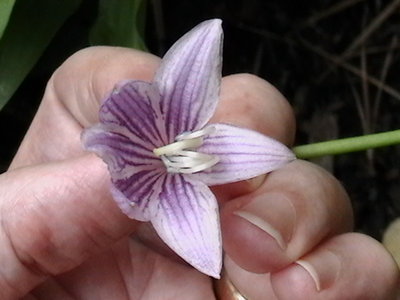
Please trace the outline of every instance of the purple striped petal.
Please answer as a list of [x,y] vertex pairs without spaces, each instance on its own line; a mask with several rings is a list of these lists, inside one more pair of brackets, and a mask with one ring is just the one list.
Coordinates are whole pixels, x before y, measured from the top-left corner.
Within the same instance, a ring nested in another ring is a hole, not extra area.
[[166,178],[166,174],[157,170],[150,170],[140,169],[130,177],[124,180],[116,180],[112,177],[112,183],[111,192],[115,201],[123,212],[130,218],[142,221],[149,221],[157,215],[159,208],[160,198],[159,196],[162,191]]
[[82,135],[82,140],[86,149],[96,153],[107,163],[111,176],[111,180],[113,184],[112,193],[117,203],[124,213],[130,217],[140,220],[150,220],[156,212],[156,208],[160,199],[158,198],[165,175],[165,168],[159,158],[154,156],[152,150],[140,141],[129,136],[130,132],[124,128],[111,123],[107,125],[98,124],[84,131]]
[[225,124],[211,124],[216,130],[206,137],[202,146],[200,146],[196,151],[219,156],[219,162],[212,167],[204,171],[190,175],[191,178],[199,180],[208,185],[216,185],[239,181],[255,177],[272,171],[295,159],[294,153],[281,143],[271,138],[254,131],[247,129]]
[[160,96],[158,91],[154,84],[141,81],[135,81],[125,81],[117,85],[114,90],[104,102],[101,107],[99,114],[100,122],[104,124],[110,124],[126,128],[126,135],[130,138],[140,142],[147,147],[153,149],[167,144],[165,129],[165,120],[160,110]]
[[193,131],[201,128],[206,124],[213,114],[217,104],[221,78],[222,54],[221,56],[222,38],[221,20],[215,19],[203,22],[186,34],[173,45],[163,58],[161,65],[155,76],[155,82],[158,86],[162,99],[161,107],[166,120],[167,132],[169,142],[172,142],[176,136],[186,131]]
[[124,127],[112,124],[107,125],[97,124],[92,127],[83,131],[82,136],[82,141],[85,149],[96,153],[106,162],[112,176],[116,178],[127,178],[133,173],[136,167],[145,167],[153,169],[162,167],[162,163],[159,158],[153,154],[152,147],[135,137]]
[[222,262],[222,250],[219,223],[218,205],[215,197],[211,192],[208,187],[200,182],[190,181],[182,175],[177,174],[173,175],[169,174],[164,184],[163,191],[160,195],[160,207],[157,215],[152,221],[154,228],[167,245],[195,268],[208,275],[219,278]]

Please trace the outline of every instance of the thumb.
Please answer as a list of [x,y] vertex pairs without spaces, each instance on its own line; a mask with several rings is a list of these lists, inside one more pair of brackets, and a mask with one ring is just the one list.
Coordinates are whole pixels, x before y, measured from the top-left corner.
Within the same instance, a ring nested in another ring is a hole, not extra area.
[[106,247],[122,237],[132,232],[137,224],[123,215],[112,199],[108,190],[109,180],[108,173],[104,164],[92,154],[65,161],[40,165],[11,171],[0,175],[0,299],[19,298],[50,275],[56,275],[76,267],[92,254]]

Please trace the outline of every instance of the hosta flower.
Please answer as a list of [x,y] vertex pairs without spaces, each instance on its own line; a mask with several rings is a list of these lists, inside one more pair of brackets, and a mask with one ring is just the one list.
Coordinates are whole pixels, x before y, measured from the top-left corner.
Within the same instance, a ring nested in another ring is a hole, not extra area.
[[152,83],[134,80],[119,83],[101,106],[99,114],[100,123],[84,131],[82,138],[85,148],[96,153],[108,164],[112,183],[111,192],[122,211],[131,218],[150,222],[164,242],[191,265],[208,275],[219,277],[222,259],[222,250],[217,200],[208,186],[217,185],[248,179],[271,171],[294,159],[293,153],[282,144],[257,132],[227,124],[207,124],[217,107],[221,78],[221,59],[222,32],[220,20],[211,20],[202,23],[181,38],[165,55]]

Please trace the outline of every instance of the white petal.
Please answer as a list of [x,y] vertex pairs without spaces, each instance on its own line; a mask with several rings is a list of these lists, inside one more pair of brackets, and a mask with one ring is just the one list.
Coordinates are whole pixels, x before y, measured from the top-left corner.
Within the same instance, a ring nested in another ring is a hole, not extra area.
[[154,82],[158,87],[161,97],[161,109],[165,117],[167,129],[167,133],[170,143],[178,135],[186,131],[191,131],[202,128],[206,124],[213,114],[217,105],[221,78],[221,71],[222,59],[221,52],[223,35],[220,20],[215,19],[201,23],[186,34],[173,45],[163,58],[161,65],[156,74]]
[[160,195],[160,205],[158,213],[152,221],[153,226],[164,242],[186,261],[200,271],[215,278],[219,278],[222,262],[222,251],[218,207],[215,197],[206,185],[202,183],[194,181],[186,180],[183,175],[173,175],[169,174],[162,190],[164,191]]
[[220,161],[212,167],[201,172],[189,175],[191,178],[200,180],[208,185],[213,185],[229,183],[252,178],[272,171],[295,159],[293,152],[284,145],[278,141],[252,130],[225,124],[211,124],[216,129],[212,133],[205,137],[203,144],[196,151],[217,156]]

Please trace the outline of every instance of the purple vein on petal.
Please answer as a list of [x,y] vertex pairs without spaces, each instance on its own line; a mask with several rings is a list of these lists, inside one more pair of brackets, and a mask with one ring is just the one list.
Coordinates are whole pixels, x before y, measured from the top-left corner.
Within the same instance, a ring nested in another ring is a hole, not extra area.
[[[138,117],[147,132],[152,135],[153,139],[157,141],[161,141],[161,143],[165,143],[166,141],[159,129],[159,123],[156,119],[161,118],[161,115],[156,113],[153,106],[151,104],[152,100],[146,90],[142,96],[145,96],[147,101],[149,104],[144,107],[137,104],[138,103],[129,100],[127,104],[134,110],[136,109],[139,112]],[[126,89],[121,91],[121,93],[125,92],[132,97],[140,97],[139,92],[134,85],[128,85]]]
[[[121,155],[128,162],[130,162],[134,165],[138,165],[143,164],[147,160],[151,160],[152,162],[158,160],[153,153],[146,148],[139,144],[135,144],[135,143],[131,141],[127,141],[127,138],[117,133],[110,132],[107,137],[105,135],[97,137],[97,143],[108,147],[113,150],[117,154]],[[138,158],[140,162],[137,161]]]
[[126,178],[130,176],[140,167],[142,168],[153,169],[162,164],[147,148],[143,148],[134,144],[127,137],[115,133],[107,129],[108,126],[98,124],[84,131],[82,135],[82,140],[84,145],[87,150],[95,152],[107,163],[109,171],[114,179]]
[[[117,203],[123,212],[131,218],[143,221],[148,221],[155,217],[158,211],[160,199],[159,196],[165,183],[165,174],[156,172],[157,170],[148,171],[149,176],[145,176],[141,173],[131,177],[126,182],[118,181],[113,182],[111,191]],[[131,187],[136,190],[130,195],[124,188],[127,184],[131,184]],[[149,178],[152,180],[143,180]]]
[[[199,62],[203,61],[207,53],[207,49],[204,49],[208,46],[205,40],[209,31],[204,31],[200,36],[199,34],[196,44],[193,44],[193,48],[189,49],[184,66],[178,71],[177,82],[170,96],[169,107],[167,118],[173,126],[170,130],[170,134],[176,135],[178,133],[183,131],[184,129],[190,131],[196,129],[195,126],[198,122],[198,115],[194,113],[192,107],[194,103],[193,99],[199,99],[199,87],[204,84],[205,79],[201,75],[194,71]],[[196,101],[199,102],[202,108],[202,101]],[[186,99],[187,103],[181,103],[185,101]],[[172,121],[172,119],[176,119],[177,121]]]
[[186,176],[174,174],[175,175],[167,174],[168,178],[160,195],[160,208],[158,213],[152,221],[154,227],[159,234],[168,245],[179,255],[199,270],[211,276],[218,277],[221,266],[221,241],[220,236],[217,203],[215,197],[205,185],[199,182],[188,181]]
[[[160,141],[160,135],[156,128],[154,128],[154,122],[152,122],[154,118],[151,111],[146,111],[143,107],[132,101],[129,101],[129,98],[133,96],[132,91],[127,88],[120,91],[118,96],[122,97],[126,101],[125,107],[131,111],[136,111],[135,113],[136,121],[129,124],[131,128],[135,128],[136,131],[140,132],[141,137],[149,135],[149,142],[159,139]],[[130,119],[133,117],[129,116],[127,117]]]
[[149,159],[152,163],[159,160],[153,153],[151,147],[136,137],[132,138],[126,130],[119,126],[98,124],[83,132],[82,138],[86,149],[96,152],[101,156],[102,152],[107,152],[116,156],[120,156],[124,158],[128,161],[136,162],[136,164],[146,163]]
[[126,112],[116,105],[113,106],[103,110],[103,116],[105,116],[104,120],[107,116],[112,115],[112,120],[108,121],[109,122],[119,125],[123,124],[125,128],[132,132],[132,134],[140,139],[145,142],[150,144],[154,148],[156,144],[153,140],[149,138],[148,133],[143,127],[143,124],[137,124],[135,123],[140,120],[135,120],[136,122],[132,122],[132,117],[126,114]]
[[167,133],[170,142],[179,134],[185,131],[192,131],[201,128],[207,122],[214,112],[217,104],[221,74],[221,54],[222,32],[220,24],[220,20],[210,20],[202,23],[193,29],[172,46],[165,56],[161,65],[155,76],[155,82],[160,90],[162,110],[166,117]]
[[155,109],[159,103],[159,94],[152,84],[140,81],[129,81],[118,87],[101,106],[100,111],[100,121],[105,124],[115,124],[126,127],[127,130],[131,131],[133,135],[150,144],[152,148],[162,146],[165,142],[165,133],[163,132],[164,126],[159,126],[163,123],[163,117],[160,112]]
[[120,190],[129,200],[136,203],[140,203],[140,206],[146,206],[148,201],[149,197],[144,197],[144,195],[148,195],[154,188],[155,183],[165,174],[156,170],[140,170],[127,179],[113,180],[114,186]]
[[272,171],[295,159],[294,154],[283,144],[273,139],[251,130],[225,124],[212,124],[215,131],[205,138],[203,143],[198,149],[199,152],[215,155],[219,158],[219,162],[210,168],[201,172],[189,175],[191,178],[200,180],[208,185],[214,185],[221,184],[243,180],[255,177]]

